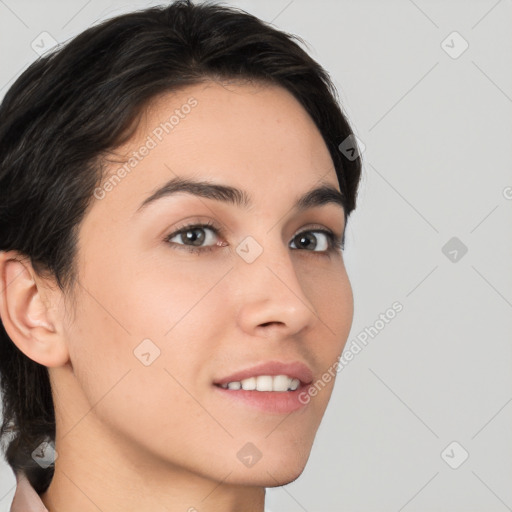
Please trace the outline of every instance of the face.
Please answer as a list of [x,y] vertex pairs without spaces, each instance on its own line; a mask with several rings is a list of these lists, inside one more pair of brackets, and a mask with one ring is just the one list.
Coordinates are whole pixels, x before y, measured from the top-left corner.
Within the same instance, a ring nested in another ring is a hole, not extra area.
[[[315,200],[298,206],[297,200],[319,186],[340,190],[329,152],[313,121],[290,93],[276,86],[240,84],[222,85],[210,82],[159,97],[144,114],[136,134],[110,158],[105,176],[80,227],[77,259],[79,283],[75,314],[65,331],[73,371],[89,404],[96,404],[91,414],[103,435],[113,436],[133,462],[152,463],[221,480],[270,487],[292,481],[303,471],[318,427],[332,391],[334,379],[324,377],[341,354],[351,326],[353,310],[352,294],[341,251],[328,234],[342,238],[345,217],[334,192],[314,195]],[[231,189],[209,189],[206,185],[177,190],[178,179],[202,182]],[[323,383],[311,397],[306,390],[324,375]],[[280,390],[298,385],[287,376],[300,379],[297,391]],[[220,382],[241,382],[223,390]],[[173,179],[166,192],[155,192]],[[233,194],[231,187],[244,192]]]

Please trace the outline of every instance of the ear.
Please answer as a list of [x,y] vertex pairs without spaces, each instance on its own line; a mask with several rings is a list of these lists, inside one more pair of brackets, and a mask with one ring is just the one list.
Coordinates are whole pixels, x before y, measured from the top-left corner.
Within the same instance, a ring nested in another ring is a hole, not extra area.
[[22,352],[28,357],[38,363],[47,367],[56,367],[64,365],[69,361],[69,355],[62,328],[63,321],[61,307],[62,291],[56,286],[52,288],[48,286],[46,282],[36,274],[28,257],[16,251],[0,251],[0,317],[7,334],[18,348]]

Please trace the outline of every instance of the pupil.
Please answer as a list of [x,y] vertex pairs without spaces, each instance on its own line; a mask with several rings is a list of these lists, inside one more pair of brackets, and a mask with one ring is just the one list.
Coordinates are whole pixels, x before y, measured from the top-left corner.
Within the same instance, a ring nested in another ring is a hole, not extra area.
[[302,245],[306,247],[306,248],[310,246],[311,245],[313,249],[316,247],[316,238],[310,233],[309,233],[305,235],[300,235],[300,245]]
[[[200,228],[195,228],[193,229],[189,229],[189,230],[185,232],[186,238],[186,240],[192,242],[193,245],[197,245],[199,246],[203,243],[204,239],[204,233],[202,229]],[[197,235],[198,231],[200,233],[198,237]],[[183,239],[183,234],[182,237]]]

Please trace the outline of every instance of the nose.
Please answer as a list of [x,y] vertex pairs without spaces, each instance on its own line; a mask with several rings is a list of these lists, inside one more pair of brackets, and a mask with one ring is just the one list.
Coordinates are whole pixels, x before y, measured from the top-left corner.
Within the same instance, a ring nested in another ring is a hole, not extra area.
[[319,320],[317,313],[304,291],[294,265],[290,249],[282,246],[282,240],[275,244],[277,248],[267,244],[261,254],[251,264],[240,258],[236,264],[236,271],[233,277],[240,285],[236,287],[236,298],[238,305],[237,321],[240,328],[249,335],[264,337],[275,336],[286,338],[305,330],[313,328]]

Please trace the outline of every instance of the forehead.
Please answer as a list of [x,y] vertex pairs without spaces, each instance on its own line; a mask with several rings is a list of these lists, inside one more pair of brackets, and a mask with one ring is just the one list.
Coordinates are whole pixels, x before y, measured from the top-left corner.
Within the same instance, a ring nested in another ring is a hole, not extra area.
[[136,131],[129,141],[117,149],[107,161],[103,184],[111,182],[101,206],[135,210],[143,199],[159,185],[176,176],[201,178],[230,184],[250,191],[255,200],[275,201],[275,193],[297,195],[321,181],[331,183],[339,188],[331,157],[323,139],[313,120],[291,93],[279,86],[259,83],[228,83],[208,82],[186,87],[160,96],[152,101],[141,117]]

